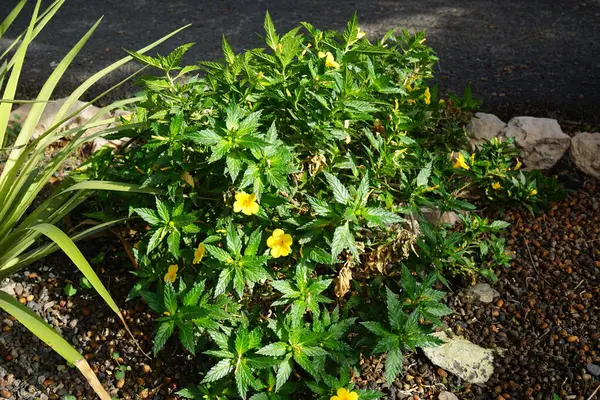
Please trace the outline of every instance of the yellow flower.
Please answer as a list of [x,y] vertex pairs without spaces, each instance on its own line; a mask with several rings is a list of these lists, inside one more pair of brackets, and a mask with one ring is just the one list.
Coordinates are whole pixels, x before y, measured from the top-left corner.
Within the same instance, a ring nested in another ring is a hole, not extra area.
[[522,165],[522,162],[521,161],[517,159],[517,163],[513,169],[514,170],[516,171],[520,169]]
[[359,27],[360,28],[358,28],[357,39],[361,39],[366,35],[364,31]]
[[355,392],[351,392],[344,388],[339,388],[337,391],[337,395],[330,398],[330,400],[357,400],[359,399],[359,395]]
[[537,195],[538,192],[537,189],[533,188],[535,189],[530,190],[529,195],[532,196]]
[[429,87],[427,87],[424,93],[424,95],[425,103],[429,105],[431,101],[431,95]]
[[340,69],[340,64],[336,62],[332,53],[328,52],[326,54],[326,59],[325,66],[328,68]]
[[459,153],[455,163],[453,166],[453,168],[462,168],[469,171],[470,167],[466,162],[464,157],[462,153]]
[[318,54],[318,58],[324,58],[326,57],[326,53],[325,53],[321,51],[319,51]]
[[194,255],[193,264],[199,264],[203,258],[205,254],[205,247],[201,241],[195,251]]
[[253,194],[249,194],[244,192],[240,192],[235,195],[236,202],[235,200],[233,207],[236,213],[242,212],[246,215],[252,215],[258,213],[259,205],[256,201],[256,196]]
[[256,76],[257,80],[260,80],[264,78],[264,73],[261,71],[259,71]]
[[270,253],[273,258],[278,258],[281,256],[286,256],[290,254],[291,250],[291,245],[293,242],[292,236],[290,234],[286,234],[282,229],[275,229],[272,235],[267,240],[267,246],[271,249]]
[[471,160],[471,164],[474,164],[475,162],[475,154],[473,154],[475,153],[471,154],[470,158]]
[[168,272],[165,274],[164,279],[164,283],[169,282],[174,283],[177,278],[178,266],[176,265],[170,265],[168,268]]
[[503,187],[501,185],[499,182],[496,182],[492,184],[492,188],[495,190],[497,190]]

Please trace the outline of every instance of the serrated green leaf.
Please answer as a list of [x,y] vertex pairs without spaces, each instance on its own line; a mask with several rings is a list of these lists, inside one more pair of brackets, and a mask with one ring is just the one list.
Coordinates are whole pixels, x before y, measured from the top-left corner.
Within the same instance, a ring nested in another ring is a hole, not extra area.
[[232,364],[232,360],[228,359],[225,359],[220,361],[209,370],[202,382],[203,383],[213,382],[223,378],[232,372],[234,368]]
[[336,202],[346,205],[350,200],[350,195],[348,191],[339,180],[336,176],[328,172],[324,171],[325,176],[330,188],[332,191]]
[[172,336],[174,329],[174,325],[175,325],[173,320],[169,320],[161,323],[158,329],[154,340],[154,344],[153,351],[155,355],[163,348],[168,339]]

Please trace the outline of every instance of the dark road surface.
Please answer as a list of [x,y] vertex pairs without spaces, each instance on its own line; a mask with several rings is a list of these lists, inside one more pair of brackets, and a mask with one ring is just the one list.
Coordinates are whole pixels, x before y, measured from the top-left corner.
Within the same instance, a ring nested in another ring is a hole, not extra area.
[[[67,0],[66,4],[32,46],[24,73],[20,96],[32,97],[50,72],[52,68],[96,19],[104,15],[103,22],[76,60],[57,94],[61,96],[93,72],[123,56],[121,48],[136,49],[185,24],[194,24],[158,50],[164,54],[177,45],[186,42],[197,42],[186,59],[188,63],[220,57],[220,37],[225,34],[235,51],[260,45],[264,12],[269,10],[279,31],[287,30],[301,21],[308,21],[322,29],[341,29],[354,11],[358,10],[361,27],[373,38],[394,27],[406,28],[412,31],[427,29],[428,42],[437,52],[440,59],[436,81],[443,92],[453,91],[462,93],[465,84],[472,83],[475,96],[484,99],[483,108],[505,118],[517,115],[529,115],[595,123],[600,123],[600,0],[404,0],[336,1],[282,0]],[[0,43],[2,48],[26,26],[27,20],[24,15]],[[0,0],[0,19],[5,16],[17,0]],[[113,76],[104,86],[116,81],[118,76]],[[113,96],[124,96],[123,90]]]

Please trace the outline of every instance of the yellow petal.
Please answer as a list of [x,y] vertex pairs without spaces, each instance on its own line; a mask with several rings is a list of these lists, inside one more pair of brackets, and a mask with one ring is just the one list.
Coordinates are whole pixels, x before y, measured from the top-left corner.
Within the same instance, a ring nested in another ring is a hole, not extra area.
[[176,265],[170,265],[168,268],[168,270],[164,277],[164,279],[165,283],[169,281],[172,283],[174,283],[177,277],[178,266]]
[[239,201],[244,201],[248,195],[247,193],[243,192],[239,192],[235,194],[235,199]]
[[234,212],[238,213],[241,212],[243,207],[242,206],[243,203],[240,201],[236,201],[233,206]]
[[285,233],[284,230],[280,229],[275,229],[273,232],[272,236],[276,238],[281,237],[279,236],[284,236]]
[[321,58],[322,58],[326,57],[326,53],[325,53],[321,51],[318,52],[318,57]]
[[281,255],[281,248],[280,246],[276,246],[271,249],[270,253],[273,258],[279,258]]
[[285,246],[289,247],[293,243],[293,239],[291,235],[290,234],[286,234],[282,236],[282,244]]
[[284,256],[288,256],[291,252],[291,247],[287,246],[279,246],[280,255],[286,257]]
[[358,393],[354,392],[350,392],[349,396],[348,397],[349,400],[358,400],[359,398]]
[[248,214],[246,215],[253,215],[258,213],[259,209],[259,204],[255,202],[252,202],[247,208]]
[[274,236],[270,236],[267,240],[267,245],[270,249],[271,248],[275,247],[278,242],[278,238],[277,238]]
[[337,396],[333,396],[329,399],[332,400],[343,400],[339,397]]
[[203,258],[205,254],[205,248],[203,244],[204,243],[200,243],[197,248],[194,254],[193,264],[198,264]]
[[337,391],[337,395],[340,397],[345,398],[348,394],[349,392],[344,388],[339,388]]

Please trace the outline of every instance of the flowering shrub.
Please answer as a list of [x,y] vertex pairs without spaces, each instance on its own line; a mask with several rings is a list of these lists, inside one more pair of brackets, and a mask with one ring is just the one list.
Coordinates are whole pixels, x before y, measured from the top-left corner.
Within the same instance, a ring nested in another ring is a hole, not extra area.
[[[546,198],[539,185],[545,178],[533,179],[517,170],[511,143],[492,141],[473,154],[467,151],[462,111],[437,99],[436,90],[427,86],[436,58],[421,34],[388,32],[381,40],[369,41],[353,16],[343,33],[318,30],[307,22],[280,37],[267,14],[265,21],[266,47],[235,54],[223,38],[224,61],[181,67],[179,61],[190,45],[181,46],[168,56],[154,58],[132,53],[139,61],[162,71],[162,75],[143,78],[145,98],[131,122],[142,125],[118,154],[98,153],[81,172],[163,189],[166,194],[155,199],[137,196],[125,198],[130,214],[141,217],[148,229],[135,249],[138,281],[131,295],[141,295],[158,316],[155,353],[174,335],[190,353],[209,355],[196,360],[206,369],[200,386],[179,392],[186,398],[219,398],[286,399],[309,390],[322,399],[376,399],[379,393],[352,388],[361,353],[387,354],[386,377],[390,382],[401,372],[403,352],[438,343],[432,332],[450,310],[442,302],[444,293],[434,288],[446,273],[482,274],[494,279],[493,267],[509,262],[501,239],[496,236],[507,224],[477,217],[470,199],[483,198],[524,201],[534,205]],[[423,207],[460,212],[461,225],[452,227],[439,221],[427,222],[422,213]],[[180,78],[201,68],[204,77]]]

